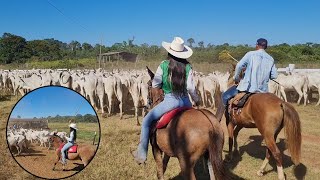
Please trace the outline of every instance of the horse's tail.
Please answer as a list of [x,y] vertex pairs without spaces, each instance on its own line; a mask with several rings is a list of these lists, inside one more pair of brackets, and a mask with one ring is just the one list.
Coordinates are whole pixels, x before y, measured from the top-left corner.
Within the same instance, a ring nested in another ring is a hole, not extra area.
[[287,147],[291,155],[291,158],[294,164],[296,165],[300,163],[301,145],[301,126],[299,116],[297,112],[291,104],[287,103],[282,103],[283,110],[284,114],[284,128],[285,134],[287,141]]
[[222,153],[224,141],[223,131],[221,132],[217,132],[213,131],[215,132],[210,132],[211,140],[209,146],[209,156],[211,164],[212,164],[214,175],[218,180],[222,179],[226,179],[225,167],[224,166],[222,157]]
[[227,177],[226,170],[223,163],[222,155],[224,140],[224,134],[219,122],[214,114],[213,114],[209,111],[204,109],[200,109],[201,112],[207,117],[211,124],[213,128],[210,132],[210,139],[208,151],[209,151],[209,157],[216,179],[220,180],[221,179],[231,179]]

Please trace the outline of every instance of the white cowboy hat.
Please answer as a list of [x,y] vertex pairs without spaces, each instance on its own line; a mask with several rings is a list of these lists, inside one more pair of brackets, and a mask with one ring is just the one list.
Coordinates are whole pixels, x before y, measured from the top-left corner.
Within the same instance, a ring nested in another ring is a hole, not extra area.
[[75,123],[71,123],[69,126],[69,127],[74,129],[77,130],[78,130]]
[[184,44],[184,40],[180,37],[174,37],[172,43],[164,42],[162,42],[162,46],[171,54],[176,57],[183,59],[186,59],[190,57],[193,53],[192,49]]

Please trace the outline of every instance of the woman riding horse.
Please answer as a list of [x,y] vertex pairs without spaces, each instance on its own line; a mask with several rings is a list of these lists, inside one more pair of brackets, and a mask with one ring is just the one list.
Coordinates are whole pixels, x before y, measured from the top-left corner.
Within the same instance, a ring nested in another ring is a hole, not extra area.
[[199,103],[199,99],[197,95],[193,81],[193,76],[192,69],[191,65],[186,59],[190,57],[193,53],[192,49],[185,45],[183,39],[179,37],[175,37],[172,43],[163,42],[162,46],[167,50],[168,54],[167,60],[162,61],[157,70],[152,83],[152,88],[162,88],[165,94],[163,101],[156,106],[144,117],[141,130],[140,141],[137,150],[133,152],[134,159],[138,164],[142,164],[146,161],[147,157],[149,134],[150,127],[153,122],[158,120],[164,114],[169,111],[179,107],[191,107],[192,105],[190,101],[188,95],[188,91],[197,106]]
[[66,163],[66,150],[67,152],[69,148],[73,146],[76,140],[77,136],[77,128],[75,123],[72,123],[69,125],[70,129],[70,137],[66,137],[67,141],[68,141],[63,147],[61,150],[61,155],[62,153],[61,159],[61,163],[65,165]]

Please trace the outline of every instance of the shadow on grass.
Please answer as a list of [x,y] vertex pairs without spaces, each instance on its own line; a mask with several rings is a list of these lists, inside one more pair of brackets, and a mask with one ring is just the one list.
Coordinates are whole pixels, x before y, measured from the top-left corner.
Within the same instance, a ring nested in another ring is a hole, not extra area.
[[72,163],[77,166],[73,167],[75,168],[69,169],[64,170],[66,171],[75,171],[79,172],[84,169],[84,165],[79,163]]
[[[242,155],[246,152],[248,155],[257,159],[261,159],[261,164],[265,157],[266,153],[266,146],[261,144],[263,140],[262,136],[256,135],[248,137],[251,141],[247,144],[239,147],[239,151],[237,152],[233,152],[233,157],[232,161],[227,163],[227,167],[231,169],[234,169],[242,160]],[[282,161],[283,168],[287,168],[293,165],[294,165],[292,161],[290,156],[283,154],[283,151],[286,150],[285,139],[280,138],[280,142],[277,143],[277,147],[278,147],[281,153],[283,163]],[[294,175],[295,175],[297,179],[303,179],[306,174],[307,170],[306,166],[302,164],[298,164],[300,165],[294,167]],[[277,171],[276,163],[272,155],[271,154],[270,163],[269,161],[270,167],[271,165],[273,169],[265,172],[265,174],[275,171]],[[260,167],[256,167],[257,171]]]
[[33,156],[47,156],[41,151],[33,150],[32,148],[26,149],[22,152],[21,151],[20,155],[17,155],[18,152],[16,148],[12,148],[11,150],[10,148],[11,153],[15,156],[13,157],[18,157]]
[[0,94],[0,101],[10,101],[11,99],[11,95],[4,95]]
[[[197,180],[210,180],[209,169],[208,171],[207,160],[208,156],[206,153],[206,155],[201,157],[196,164],[194,168],[195,174]],[[226,168],[226,174],[228,175],[229,179],[237,180],[241,180],[244,179],[240,177],[233,173],[227,169],[226,164],[224,164]],[[182,180],[184,179],[180,174],[175,177],[171,178],[171,180]]]

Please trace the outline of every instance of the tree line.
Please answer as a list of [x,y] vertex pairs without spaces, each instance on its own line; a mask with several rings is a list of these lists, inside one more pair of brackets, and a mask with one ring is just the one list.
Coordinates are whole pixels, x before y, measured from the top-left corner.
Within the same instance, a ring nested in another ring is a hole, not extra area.
[[[77,123],[82,123],[80,122],[87,123],[98,123],[98,119],[97,116],[90,114],[80,115],[82,114],[78,114],[74,116],[60,116],[60,115],[44,117],[38,117],[40,118],[35,117],[32,119],[48,120],[49,123],[67,123],[71,120]],[[18,116],[17,116],[19,120],[22,117]]]
[[[0,64],[23,63],[30,61],[40,61],[64,60],[90,58],[95,60],[99,54],[101,49],[101,53],[116,51],[125,51],[138,54],[139,59],[149,61],[163,59],[167,52],[159,46],[144,43],[139,45],[134,44],[134,37],[123,42],[115,43],[111,46],[100,45],[98,44],[93,45],[86,42],[81,43],[75,40],[67,43],[51,38],[52,39],[32,40],[28,41],[23,37],[9,33],[4,33],[0,38]],[[219,45],[215,45],[211,43],[206,44],[202,41],[196,42],[193,38],[189,38],[186,43],[193,48],[194,54],[190,59],[190,61],[204,62],[220,62],[231,61],[231,58],[226,54],[228,53],[237,59],[241,59],[245,53],[254,49],[254,47],[247,45],[231,45],[227,43]],[[290,45],[286,43],[279,44],[270,46],[266,51],[271,54],[277,62],[289,62],[293,63],[306,62],[320,62],[320,44],[309,42],[305,42],[307,43]]]

